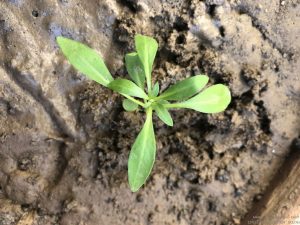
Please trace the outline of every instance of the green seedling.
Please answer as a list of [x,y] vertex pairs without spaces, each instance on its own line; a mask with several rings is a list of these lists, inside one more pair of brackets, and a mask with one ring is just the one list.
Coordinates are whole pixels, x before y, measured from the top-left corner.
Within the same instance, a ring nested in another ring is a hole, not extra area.
[[216,113],[224,111],[231,101],[231,96],[228,87],[222,84],[217,84],[204,89],[208,82],[209,78],[205,75],[198,75],[190,77],[171,86],[164,91],[159,95],[160,90],[158,82],[152,86],[151,72],[158,47],[156,40],[150,37],[141,35],[135,35],[135,42],[136,52],[126,54],[125,59],[125,64],[131,80],[120,78],[114,79],[108,70],[102,58],[92,49],[78,42],[62,37],[57,37],[57,42],[65,56],[74,67],[89,78],[110,89],[119,93],[125,97],[122,105],[126,111],[134,111],[140,107],[144,108],[146,115],[146,120],[132,147],[129,157],[128,164],[128,178],[131,191],[136,192],[145,183],[151,172],[155,160],[156,150],[156,143],[152,119],[153,111],[167,126],[173,126],[173,120],[168,110],[178,108],[186,108],[195,110],[204,113]]

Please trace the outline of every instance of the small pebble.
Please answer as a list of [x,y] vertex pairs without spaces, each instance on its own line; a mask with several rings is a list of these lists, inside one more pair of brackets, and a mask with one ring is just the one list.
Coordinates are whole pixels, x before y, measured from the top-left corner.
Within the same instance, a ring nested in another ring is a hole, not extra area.
[[238,188],[237,187],[234,193],[234,197],[239,197],[243,194],[243,190],[242,190]]
[[239,218],[234,217],[233,220],[235,224],[240,224],[241,223],[241,219]]
[[39,14],[37,10],[33,10],[32,12],[32,16],[37,17],[39,16]]
[[216,178],[217,180],[223,183],[227,183],[229,179],[229,176],[227,171],[223,170],[222,170],[218,172],[217,171]]
[[143,198],[141,194],[138,194],[136,197],[136,201],[139,202],[143,202]]
[[256,202],[260,201],[262,199],[262,195],[260,194],[256,194],[258,195],[255,195],[253,200]]

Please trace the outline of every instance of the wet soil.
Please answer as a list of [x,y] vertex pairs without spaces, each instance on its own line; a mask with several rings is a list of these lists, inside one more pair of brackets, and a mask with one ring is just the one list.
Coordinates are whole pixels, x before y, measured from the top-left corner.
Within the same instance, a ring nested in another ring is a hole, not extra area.
[[[5,0],[0,3],[0,225],[52,225],[56,224],[117,225],[151,224],[206,225],[219,225],[238,224],[247,212],[263,195],[269,183],[289,152],[289,146],[295,138],[299,137],[300,121],[300,0],[275,1],[261,0],[67,0],[42,1],[24,0]],[[207,74],[210,78],[210,84],[225,83],[231,88],[233,99],[228,109],[223,113],[210,115],[197,113],[191,110],[176,110],[171,112],[175,123],[174,127],[168,127],[154,117],[157,142],[157,158],[151,177],[138,193],[130,193],[127,182],[127,160],[130,148],[144,121],[144,112],[131,113],[123,111],[121,104],[122,97],[86,78],[69,65],[55,42],[55,37],[61,35],[80,41],[96,49],[103,57],[114,77],[127,77],[123,59],[125,53],[133,50],[133,37],[137,33],[153,36],[160,44],[153,75],[163,90],[175,82],[196,74]]]

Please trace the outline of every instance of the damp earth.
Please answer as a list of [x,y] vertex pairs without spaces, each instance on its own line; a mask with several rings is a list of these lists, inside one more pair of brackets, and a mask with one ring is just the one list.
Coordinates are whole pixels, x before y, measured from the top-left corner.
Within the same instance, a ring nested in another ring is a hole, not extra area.
[[[119,225],[151,224],[158,225],[237,225],[250,208],[264,195],[264,191],[289,152],[289,147],[294,139],[300,136],[300,0],[277,1],[263,0],[48,0],[41,1],[25,0],[5,0],[0,2],[0,225],[7,225],[104,225],[108,224]],[[209,75],[210,84],[221,83],[228,85],[232,93],[232,102],[224,113],[207,115],[188,110],[175,110],[171,112],[175,125],[169,128],[154,116],[157,145],[157,157],[151,176],[144,187],[138,193],[131,193],[127,181],[127,160],[131,146],[145,119],[143,112],[132,113],[123,110],[121,96],[87,79],[70,65],[60,51],[55,41],[56,36],[63,36],[85,43],[101,54],[114,77],[128,77],[124,65],[124,54],[134,50],[133,37],[138,33],[152,36],[160,43],[152,78],[157,80],[163,90],[175,82],[197,74]]]

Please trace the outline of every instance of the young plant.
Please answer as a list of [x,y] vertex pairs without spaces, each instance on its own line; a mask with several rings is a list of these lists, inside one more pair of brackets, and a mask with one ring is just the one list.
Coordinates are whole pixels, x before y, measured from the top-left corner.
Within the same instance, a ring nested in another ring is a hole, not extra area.
[[144,108],[146,115],[146,120],[132,147],[129,157],[128,164],[128,178],[131,191],[136,192],[146,181],[151,172],[155,160],[156,150],[156,143],[152,119],[153,111],[163,122],[169,126],[173,126],[173,121],[169,111],[170,109],[181,108],[186,108],[195,110],[204,113],[216,113],[224,111],[231,101],[231,96],[228,87],[222,84],[213,85],[203,90],[209,79],[206,75],[198,75],[190,77],[171,86],[164,91],[159,96],[159,84],[156,83],[152,86],[151,72],[158,47],[156,40],[150,37],[141,35],[135,35],[135,42],[136,52],[126,54],[125,59],[125,64],[129,75],[132,80],[120,78],[114,79],[108,70],[102,58],[92,49],[78,42],[62,37],[57,37],[57,42],[65,56],[74,67],[89,78],[110,89],[119,93],[124,96],[123,105],[124,109],[128,111],[133,111],[140,107]]

